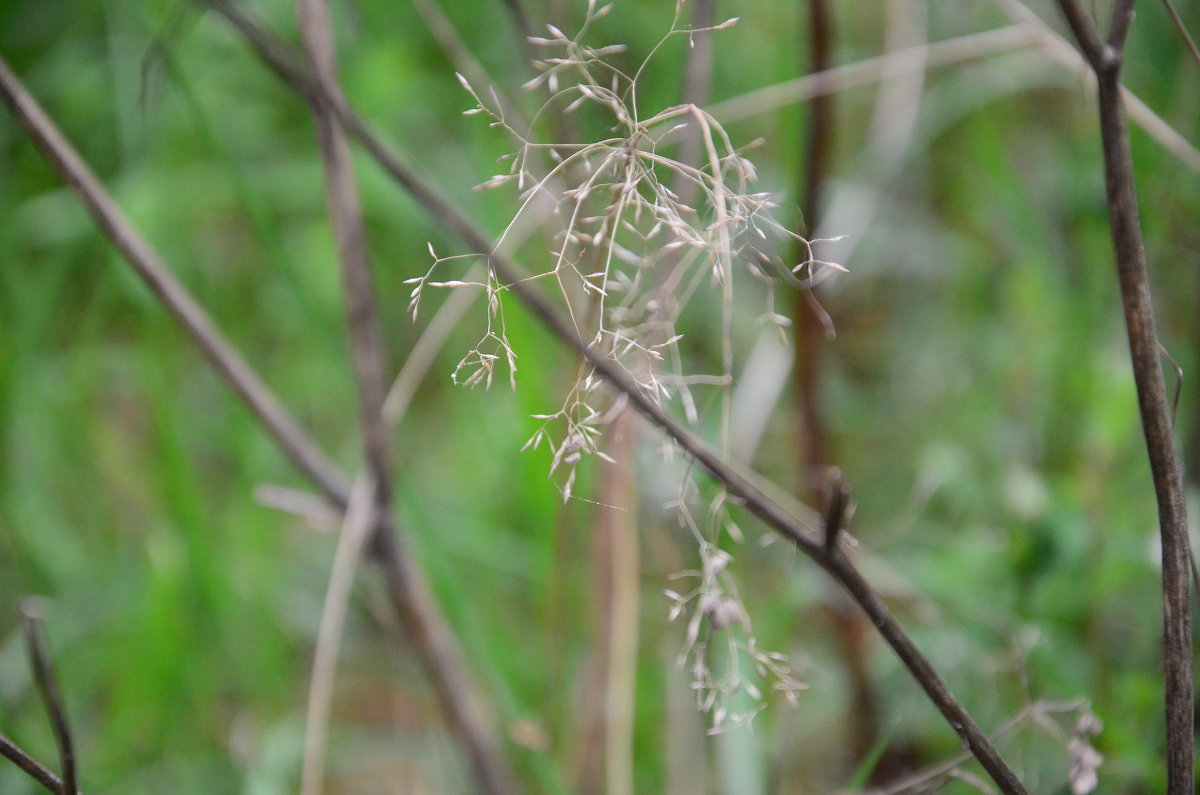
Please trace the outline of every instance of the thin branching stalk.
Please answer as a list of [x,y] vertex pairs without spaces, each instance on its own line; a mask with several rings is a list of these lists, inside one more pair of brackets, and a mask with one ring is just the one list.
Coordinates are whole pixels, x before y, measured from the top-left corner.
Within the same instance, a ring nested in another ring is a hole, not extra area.
[[32,599],[25,599],[20,604],[19,611],[34,680],[46,708],[59,753],[62,776],[58,791],[63,795],[78,795],[76,760],[73,740],[42,631],[43,618],[39,609]]
[[7,737],[0,733],[0,753],[35,781],[55,795],[59,795],[62,791],[62,780],[47,767]]
[[[635,454],[643,429],[633,409],[623,408],[608,429],[608,455],[617,462],[604,468],[599,490],[599,501],[606,506],[598,515],[592,559],[598,634],[595,654],[595,681],[601,693],[589,699],[592,714],[582,754],[580,786],[597,789],[599,759],[604,758],[607,793],[632,792],[634,677],[637,659],[640,571],[634,478]],[[692,35],[683,72],[683,105],[701,108],[708,104],[712,71],[713,37],[710,31]],[[646,325],[659,331],[651,335],[650,345],[667,341],[662,331],[671,291],[662,284],[673,264],[669,258],[655,267],[657,311]],[[678,161],[694,168],[700,160],[701,121],[693,117],[679,132]],[[701,186],[684,171],[674,172],[671,187],[681,205],[693,206]],[[714,25],[715,0],[696,0],[692,7],[691,27],[702,31]],[[603,738],[602,747],[594,751],[589,737]]]
[[1059,0],[1059,5],[1096,76],[1108,208],[1118,276],[1142,423],[1158,507],[1162,558],[1162,583],[1168,791],[1174,795],[1193,793],[1194,772],[1192,638],[1189,569],[1189,538],[1181,469],[1174,445],[1172,416],[1162,372],[1135,185],[1130,145],[1120,83],[1126,37],[1133,17],[1133,0],[1116,0],[1106,41],[1078,0]]
[[[353,172],[348,144],[331,106],[313,96],[311,100],[325,172],[327,202],[334,231],[343,286],[348,340],[359,397],[359,417],[367,468],[367,482],[373,486],[372,510],[380,516],[391,516],[392,468],[388,428],[384,417],[386,357],[376,308],[361,200]],[[462,656],[445,632],[441,657],[425,660],[429,672],[449,702],[448,714],[466,745],[480,789],[493,795],[513,792],[515,787],[498,739],[478,717],[480,698],[467,683]],[[336,68],[336,53],[326,0],[297,0],[302,37],[320,94],[334,97],[339,105],[344,103]],[[387,549],[409,569],[415,569],[407,552],[395,539],[381,537],[388,531],[378,522],[370,546],[374,554]],[[443,626],[445,622],[431,597],[415,604],[404,614],[412,616],[417,605],[425,610],[420,623]],[[311,771],[305,791],[314,795],[320,791],[320,764],[315,761],[305,767]],[[451,687],[446,680],[452,673],[460,680]]]
[[[576,333],[574,328],[526,281],[527,275],[507,256],[493,252],[488,260],[511,294],[563,344],[575,351],[595,373],[675,442],[692,461],[707,471],[720,483],[729,496],[819,564],[844,587],[865,612],[937,708],[1004,793],[1025,793],[1023,785],[933,668],[844,552],[826,556],[821,538],[784,509],[662,407],[632,375]],[[242,32],[262,60],[291,86],[309,98],[316,97],[333,108],[340,124],[392,178],[413,195],[436,219],[476,251],[495,252],[494,243],[454,205],[383,144],[339,98],[324,93],[275,40],[244,15],[222,0],[207,0],[210,5]]]

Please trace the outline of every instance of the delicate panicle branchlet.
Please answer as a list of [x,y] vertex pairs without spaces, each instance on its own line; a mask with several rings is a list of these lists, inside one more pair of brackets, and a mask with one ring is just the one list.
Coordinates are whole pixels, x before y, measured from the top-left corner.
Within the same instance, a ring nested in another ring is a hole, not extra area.
[[[735,581],[727,570],[733,556],[701,538],[699,545],[701,569],[678,573],[672,578],[695,582],[694,587],[683,593],[667,588],[664,593],[671,602],[669,617],[671,621],[687,616],[684,646],[678,655],[678,666],[690,668],[697,708],[711,716],[709,734],[717,734],[749,723],[765,704],[760,683],[767,683],[793,706],[798,705],[797,694],[808,687],[797,678],[789,657],[779,652],[762,650],[757,645],[748,614],[738,594]],[[724,639],[726,647],[720,673],[715,672],[710,664],[710,648],[716,638]],[[747,661],[752,670],[743,668]]]
[[[525,87],[550,94],[527,128],[510,123],[494,93],[458,77],[475,104],[464,113],[483,116],[510,136],[518,148],[503,159],[508,170],[483,182],[477,189],[517,188],[519,207],[495,247],[505,247],[512,231],[548,206],[557,225],[547,250],[522,252],[527,263],[542,262],[525,281],[544,281],[557,295],[578,336],[630,375],[649,398],[660,405],[676,400],[693,427],[702,421],[697,406],[715,402],[692,392],[712,388],[721,411],[721,448],[729,451],[729,403],[734,369],[732,335],[736,291],[757,291],[766,303],[757,320],[784,333],[791,321],[775,309],[775,291],[813,285],[842,267],[815,256],[812,243],[774,220],[775,196],[752,190],[757,174],[746,153],[760,142],[738,149],[714,116],[694,104],[675,105],[648,115],[638,103],[638,90],[655,53],[672,37],[732,27],[737,18],[701,30],[681,27],[679,6],[670,29],[632,76],[606,59],[625,50],[623,45],[593,47],[583,42],[595,22],[612,10],[590,2],[582,25],[574,37],[547,25],[548,36],[529,39],[546,56],[533,64],[539,72]],[[714,731],[748,721],[757,709],[736,711],[731,704],[763,701],[756,679],[784,692],[790,701],[801,687],[784,656],[759,650],[727,566],[731,559],[719,546],[730,527],[723,491],[707,505],[706,533],[697,529],[686,506],[700,491],[687,475],[689,499],[677,499],[677,507],[699,542],[701,565],[696,588],[684,595],[672,593],[672,618],[687,613],[687,641],[679,662],[694,671],[698,705],[711,714]],[[522,449],[550,448],[550,474],[560,478],[564,501],[572,496],[578,463],[588,455],[612,461],[600,448],[604,428],[621,410],[589,367],[581,366],[558,411],[534,416],[542,423]],[[506,367],[514,389],[517,355],[505,331],[502,296],[508,288],[489,267],[484,282],[455,278],[446,271],[467,272],[472,259],[487,264],[491,252],[455,257],[440,256],[430,247],[433,263],[425,275],[414,279],[410,307],[415,319],[423,294],[430,288],[481,288],[488,298],[486,329],[478,344],[458,363],[453,375],[457,384],[490,386],[498,367]],[[714,292],[720,304],[719,336],[712,349],[721,351],[719,372],[687,373],[677,325],[693,298],[706,289]],[[539,142],[535,134],[549,114],[577,114],[586,107],[603,116],[609,136],[587,143]],[[728,639],[730,655],[725,672],[714,676],[707,663],[713,632]],[[676,154],[684,134],[699,140],[700,163],[682,162]],[[785,263],[776,252],[793,250],[796,240],[808,256],[800,263]]]

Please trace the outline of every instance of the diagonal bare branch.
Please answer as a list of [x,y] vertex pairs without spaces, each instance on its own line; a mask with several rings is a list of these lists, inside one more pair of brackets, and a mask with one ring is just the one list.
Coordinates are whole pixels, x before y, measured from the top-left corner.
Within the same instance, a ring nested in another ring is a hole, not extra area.
[[7,737],[0,733],[0,755],[2,755],[46,789],[55,795],[59,795],[62,790],[62,780],[48,768]]
[[26,598],[20,604],[19,611],[35,682],[44,702],[59,751],[62,776],[58,791],[64,795],[77,795],[78,789],[74,744],[41,628],[43,618],[34,599]]
[[241,12],[222,0],[205,0],[209,5],[243,33],[260,58],[298,92],[328,104],[349,136],[358,142],[384,169],[442,223],[477,251],[491,252],[490,263],[508,285],[507,289],[561,342],[572,349],[617,392],[622,393],[639,412],[668,435],[698,464],[724,485],[729,495],[828,571],[855,599],[952,727],[1005,793],[1025,793],[1024,787],[888,609],[845,554],[825,555],[822,542],[813,531],[793,517],[665,410],[633,377],[613,364],[579,335],[523,278],[523,271],[503,254],[495,253],[493,244],[473,222],[384,145],[338,97],[327,95],[276,41]]
[[[203,352],[218,373],[264,425],[284,453],[334,505],[345,512],[351,491],[349,481],[313,442],[254,371],[223,337],[209,316],[164,265],[160,257],[137,232],[80,156],[0,57],[0,95],[55,170],[74,188],[100,228]],[[499,744],[482,701],[467,673],[458,644],[436,605],[428,583],[396,536],[392,518],[379,515],[372,551],[384,577],[388,595],[435,686],[441,707],[461,736],[475,738],[470,745],[479,749],[496,749]],[[476,751],[475,755],[499,751]]]

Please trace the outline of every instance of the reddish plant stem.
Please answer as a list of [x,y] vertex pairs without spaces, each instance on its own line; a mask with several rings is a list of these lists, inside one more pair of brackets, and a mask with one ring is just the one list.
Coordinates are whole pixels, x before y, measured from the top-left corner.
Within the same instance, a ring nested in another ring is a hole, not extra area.
[[[817,494],[820,486],[815,479],[820,471],[829,462],[824,419],[821,412],[820,389],[825,328],[817,309],[816,288],[805,288],[797,291],[794,306],[798,329],[794,377],[801,421],[802,493]],[[832,148],[832,95],[820,94],[807,102],[808,135],[797,193],[803,197],[801,228],[809,238],[817,234],[828,165]],[[826,0],[809,0],[808,30],[811,55],[810,68],[811,73],[822,73],[831,68],[832,17]],[[800,263],[809,256],[806,247],[797,246],[794,259]]]
[[[832,461],[826,421],[823,413],[821,389],[827,330],[819,309],[819,290],[814,286],[796,291],[793,311],[798,329],[793,373],[800,426],[800,493],[807,493],[814,502],[824,497],[820,478]],[[845,664],[851,694],[848,715],[850,748],[856,760],[864,758],[875,744],[878,731],[878,711],[869,672],[869,637],[862,616],[836,595],[829,601],[834,630]],[[808,133],[797,192],[802,198],[802,227],[809,236],[818,236],[828,172],[833,153],[833,93],[820,93],[805,103]],[[832,68],[833,30],[832,11],[827,0],[809,0],[807,27],[810,48],[809,73],[821,74]],[[807,249],[797,246],[795,258],[798,263],[808,256]]]
[[637,659],[640,564],[636,495],[636,447],[640,429],[636,412],[625,408],[614,420],[607,438],[609,453],[617,463],[604,465],[592,542],[592,598],[596,640],[592,647],[592,672],[583,712],[578,793],[634,793],[632,764],[633,756],[634,680]]

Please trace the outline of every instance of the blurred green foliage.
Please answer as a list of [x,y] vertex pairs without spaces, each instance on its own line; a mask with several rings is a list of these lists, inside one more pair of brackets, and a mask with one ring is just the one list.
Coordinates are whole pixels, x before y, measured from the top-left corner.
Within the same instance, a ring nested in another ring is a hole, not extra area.
[[[1163,787],[1155,514],[1112,269],[1093,101],[1071,75],[1033,49],[929,71],[912,139],[890,174],[867,144],[877,84],[837,94],[835,182],[875,190],[880,205],[824,300],[837,325],[822,384],[834,448],[858,503],[851,529],[871,555],[867,566],[924,650],[984,727],[995,727],[1030,701],[1087,698],[1103,722],[1101,792],[1153,792]],[[308,671],[334,539],[255,502],[257,484],[305,486],[115,253],[6,113],[0,120],[0,566],[0,729],[50,764],[55,754],[11,608],[24,593],[50,598],[48,633],[75,732],[85,791],[284,793],[297,787]],[[175,0],[116,0],[101,4],[42,1],[0,5],[0,51],[96,170],[126,212],[274,389],[348,472],[357,460],[354,387],[344,351],[339,288],[314,139],[306,107],[259,64],[217,17]],[[579,499],[561,505],[544,452],[517,452],[537,424],[528,415],[555,409],[575,365],[528,317],[508,312],[520,359],[517,393],[458,390],[447,377],[483,322],[472,312],[446,347],[396,434],[399,514],[478,675],[503,715],[520,775],[532,791],[569,791],[590,636],[590,532],[597,507]],[[772,698],[751,735],[706,740],[676,659],[683,632],[666,621],[668,574],[695,563],[685,535],[646,505],[635,748],[636,791],[685,791],[695,775],[716,791],[833,791],[850,783],[857,763],[846,751],[847,689],[820,572],[780,546],[762,547],[749,519],[750,541],[729,549],[760,643],[806,662],[799,709]],[[409,4],[335,3],[345,87],[355,108],[494,234],[512,217],[512,193],[473,193],[510,144],[473,116],[450,62]],[[419,668],[377,617],[378,584],[365,572],[343,649],[329,766],[331,792],[467,791],[470,783]],[[1200,175],[1136,129],[1135,156],[1162,343],[1187,371],[1200,366]],[[399,366],[423,328],[406,317],[407,279],[428,269],[427,244],[460,253],[456,241],[364,159],[359,170],[393,366]],[[713,99],[722,100],[799,74],[807,45],[798,6],[764,0],[717,7],[742,22],[717,37]],[[1128,85],[1188,140],[1198,140],[1200,75],[1159,4],[1143,2],[1129,45]],[[875,642],[870,660],[886,736],[927,764],[958,751],[957,742],[890,652]],[[443,4],[467,45],[504,91],[528,76],[503,2]],[[752,155],[767,190],[791,190],[803,137],[803,108],[793,105],[730,125],[738,142],[767,139]],[[627,0],[602,22],[594,41],[627,43],[622,65],[635,65],[668,27],[671,4]],[[1061,790],[1069,763],[1063,743],[1027,724],[1001,746],[1037,793]],[[931,42],[1008,23],[988,1],[909,3]],[[879,54],[887,16],[867,4],[836,4],[838,63]],[[784,399],[758,459],[762,472],[788,487],[796,482],[796,420]],[[678,36],[656,58],[640,94],[649,109],[677,103],[686,39]],[[290,3],[261,0],[251,10],[285,38],[296,40]],[[1189,377],[1178,412],[1182,440],[1200,420],[1200,394]],[[15,769],[0,767],[0,792],[35,791]],[[747,321],[735,341],[745,355],[759,330]],[[1184,19],[1197,19],[1196,0],[1177,0]],[[1058,27],[1051,3],[1033,7]]]

